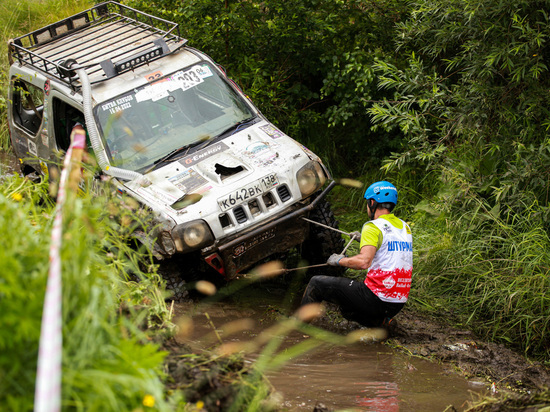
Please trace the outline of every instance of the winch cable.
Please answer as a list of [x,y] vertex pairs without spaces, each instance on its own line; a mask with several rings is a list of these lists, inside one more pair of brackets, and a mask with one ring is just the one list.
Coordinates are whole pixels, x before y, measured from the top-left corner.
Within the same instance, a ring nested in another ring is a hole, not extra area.
[[[340,254],[345,254],[345,253],[353,241],[355,240],[359,241],[354,234],[346,232],[318,222],[302,217],[302,219],[306,221],[337,232],[346,235],[350,237],[349,241]],[[321,263],[323,264],[318,264],[287,269],[282,269],[279,271],[277,271],[277,274],[284,274],[295,271],[304,270],[312,268],[323,267],[329,265],[326,263]]]
[[[323,264],[319,264],[306,266],[296,268],[284,269],[281,270],[281,274],[295,271],[302,270],[319,267],[323,267],[329,265],[326,263],[321,263]],[[351,238],[340,254],[345,254],[345,253],[353,241],[356,240],[355,236],[351,236]],[[336,229],[334,229],[340,232],[342,232]],[[344,232],[343,232],[341,233],[348,234]]]
[[302,217],[302,219],[310,223],[312,223],[330,230],[336,231],[336,232],[347,235],[347,236],[351,236],[351,233],[346,232],[338,229],[321,223],[304,217]]

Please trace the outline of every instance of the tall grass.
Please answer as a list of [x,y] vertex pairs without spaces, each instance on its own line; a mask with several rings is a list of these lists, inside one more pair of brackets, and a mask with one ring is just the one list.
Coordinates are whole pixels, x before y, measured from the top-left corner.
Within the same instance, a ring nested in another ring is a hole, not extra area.
[[475,198],[475,202],[463,201],[461,209],[451,208],[444,212],[445,201],[439,197],[440,204],[433,200],[431,207],[424,203],[415,228],[415,291],[426,306],[445,312],[453,311],[464,324],[468,324],[484,337],[496,341],[505,342],[529,355],[535,356],[544,361],[549,361],[550,305],[550,239],[540,220],[525,218],[538,210],[537,205],[524,205],[521,215],[511,210],[497,211],[480,198]]
[[6,120],[7,112],[7,95],[9,64],[8,60],[7,47],[8,40],[15,38],[88,8],[93,5],[93,1],[85,0],[3,0],[0,4],[0,42],[2,46],[0,54],[0,150],[7,151],[11,150]]
[[[154,399],[158,410],[170,410],[164,391],[163,361],[165,354],[151,340],[156,329],[169,326],[168,312],[159,288],[160,282],[159,276],[144,274],[131,259],[125,258],[130,252],[126,243],[124,226],[120,229],[105,211],[112,210],[109,199],[86,195],[70,200],[64,214],[64,232],[61,252],[63,287],[63,391],[63,407],[78,410],[131,410],[142,407],[145,398]],[[53,208],[46,183],[36,185],[15,175],[5,178],[0,188],[0,252],[3,264],[0,286],[0,373],[2,380],[0,387],[0,404],[11,410],[32,410],[42,307],[49,264],[48,255]],[[128,281],[124,274],[132,274],[141,278],[140,285]],[[163,306],[163,310],[150,310],[155,304]],[[116,268],[126,268],[126,273],[121,273]]]

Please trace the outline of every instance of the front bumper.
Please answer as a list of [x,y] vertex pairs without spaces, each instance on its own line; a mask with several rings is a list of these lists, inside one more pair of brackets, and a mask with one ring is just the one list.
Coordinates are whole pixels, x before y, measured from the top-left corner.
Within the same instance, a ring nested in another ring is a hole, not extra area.
[[312,202],[259,227],[208,249],[206,253],[206,260],[210,261],[208,257],[217,254],[223,262],[223,274],[228,279],[232,279],[241,271],[250,267],[265,258],[276,253],[282,253],[301,243],[307,238],[309,231],[309,224],[301,217],[309,214],[317,205],[334,188],[336,184],[333,180]]

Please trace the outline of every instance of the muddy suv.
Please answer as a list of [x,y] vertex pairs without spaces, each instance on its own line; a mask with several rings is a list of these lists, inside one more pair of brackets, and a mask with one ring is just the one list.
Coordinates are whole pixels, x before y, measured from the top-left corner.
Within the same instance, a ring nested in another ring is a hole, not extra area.
[[337,225],[325,197],[335,184],[326,168],[316,155],[272,125],[208,55],[187,45],[187,40],[180,37],[177,25],[114,2],[106,2],[66,19],[13,40],[10,45],[10,81],[8,118],[12,144],[24,174],[44,174],[58,163],[59,153],[68,150],[72,126],[84,124],[88,135],[88,149],[98,159],[98,177],[109,176],[114,191],[131,196],[154,215],[157,223],[154,230],[135,232],[141,241],[152,246],[158,260],[176,261],[182,277],[192,271],[211,268],[228,279],[272,255],[286,252],[297,246],[310,264],[324,262],[332,252],[342,252],[343,241],[339,233],[329,229]]

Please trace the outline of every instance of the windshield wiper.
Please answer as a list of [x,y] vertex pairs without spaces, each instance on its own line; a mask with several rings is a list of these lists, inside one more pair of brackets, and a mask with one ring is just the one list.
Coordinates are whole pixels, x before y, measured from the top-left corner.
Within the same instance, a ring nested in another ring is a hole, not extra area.
[[246,118],[234,124],[223,131],[216,136],[216,138],[220,137],[227,134],[231,132],[235,133],[239,128],[239,127],[247,124],[252,122],[252,121],[257,119],[257,117],[256,116],[253,116]]
[[258,118],[255,116],[251,117],[249,117],[234,124],[223,131],[217,135],[213,138],[206,141],[204,143],[198,150],[201,150],[208,146],[209,144],[230,132],[236,132],[239,127],[246,124],[251,123],[251,122],[256,120]]
[[199,140],[199,141],[191,143],[175,149],[170,152],[169,153],[153,162],[153,165],[142,174],[146,174],[150,172],[156,168],[160,163],[164,163],[165,162],[176,155],[184,151],[189,149],[194,146],[202,142],[202,140]]

